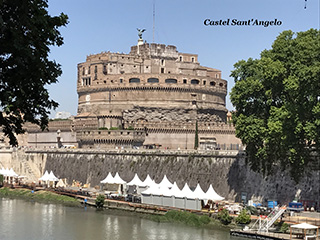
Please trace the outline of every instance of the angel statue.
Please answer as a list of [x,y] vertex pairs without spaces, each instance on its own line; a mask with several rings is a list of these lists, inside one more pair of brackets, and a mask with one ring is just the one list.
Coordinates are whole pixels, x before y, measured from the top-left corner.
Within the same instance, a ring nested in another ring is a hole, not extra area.
[[141,29],[137,28],[138,32],[139,39],[142,39],[142,33],[147,29]]

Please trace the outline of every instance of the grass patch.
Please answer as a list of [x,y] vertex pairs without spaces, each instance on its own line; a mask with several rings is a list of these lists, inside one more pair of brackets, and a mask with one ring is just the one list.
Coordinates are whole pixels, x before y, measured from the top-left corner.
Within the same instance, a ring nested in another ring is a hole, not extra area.
[[46,191],[40,191],[32,192],[32,190],[26,189],[17,189],[1,188],[0,191],[0,197],[12,198],[16,198],[28,200],[33,200],[38,202],[49,203],[54,203],[61,204],[69,206],[79,206],[81,205],[79,201],[74,198],[66,196],[61,195],[54,193]]

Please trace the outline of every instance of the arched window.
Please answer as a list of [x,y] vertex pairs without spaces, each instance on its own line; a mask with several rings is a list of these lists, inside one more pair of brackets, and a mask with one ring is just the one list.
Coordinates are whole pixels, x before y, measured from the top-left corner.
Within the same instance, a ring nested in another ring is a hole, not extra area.
[[215,86],[217,84],[213,81],[211,81],[210,84],[211,86]]
[[148,78],[147,82],[150,83],[159,83],[159,79],[157,78]]
[[191,84],[199,84],[200,81],[196,79],[192,79],[191,82]]
[[140,79],[138,78],[130,78],[129,81],[129,83],[140,83]]
[[176,84],[177,83],[177,79],[167,79],[166,78],[165,83]]

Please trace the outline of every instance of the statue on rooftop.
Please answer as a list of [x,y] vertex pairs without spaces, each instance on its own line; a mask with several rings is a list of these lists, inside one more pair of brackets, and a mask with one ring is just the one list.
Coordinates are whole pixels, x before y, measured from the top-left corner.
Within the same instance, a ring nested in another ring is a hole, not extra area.
[[142,39],[142,33],[147,29],[141,29],[137,28],[138,32],[139,39]]

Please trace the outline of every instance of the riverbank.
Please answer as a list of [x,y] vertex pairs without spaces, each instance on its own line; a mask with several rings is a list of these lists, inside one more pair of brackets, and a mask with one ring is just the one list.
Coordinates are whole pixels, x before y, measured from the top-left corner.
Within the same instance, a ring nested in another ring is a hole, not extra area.
[[22,189],[12,189],[4,187],[0,189],[0,197],[11,198],[15,198],[27,200],[31,200],[44,203],[48,203],[61,204],[68,206],[80,207],[81,203],[76,199],[71,197],[61,195],[51,192],[42,190],[36,191],[28,189],[20,188]]

